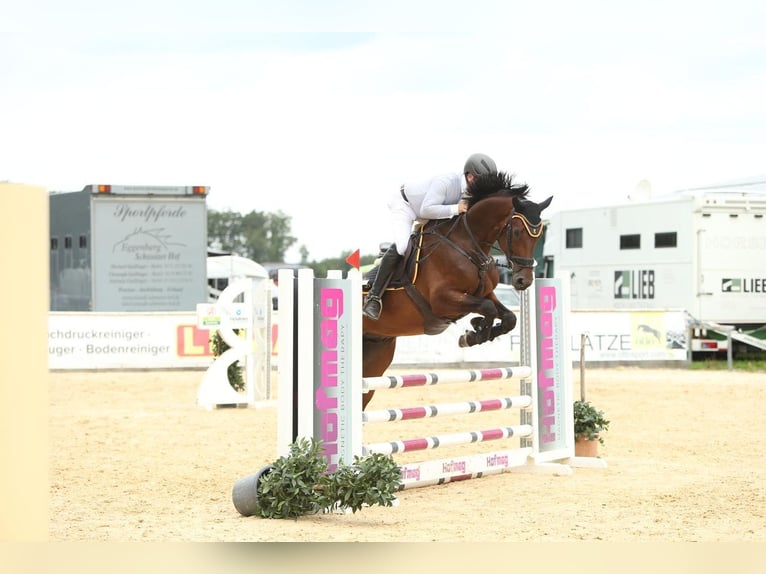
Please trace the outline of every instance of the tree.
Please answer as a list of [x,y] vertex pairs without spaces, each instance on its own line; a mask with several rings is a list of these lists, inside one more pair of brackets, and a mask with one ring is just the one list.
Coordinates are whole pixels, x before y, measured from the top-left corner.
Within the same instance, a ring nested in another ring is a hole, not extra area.
[[300,258],[300,263],[304,265],[308,264],[308,259],[309,253],[308,249],[305,245],[301,245],[299,249],[301,260]]
[[291,235],[291,222],[290,217],[280,211],[273,213],[263,213],[254,210],[246,214],[237,213],[230,210],[220,212],[209,209],[208,214],[208,243],[216,247],[256,261],[268,261],[279,262],[283,261],[287,250],[298,240]]
[[208,244],[220,249],[240,254],[243,248],[243,238],[241,234],[242,228],[241,222],[242,214],[229,211],[219,212],[208,208],[207,220]]

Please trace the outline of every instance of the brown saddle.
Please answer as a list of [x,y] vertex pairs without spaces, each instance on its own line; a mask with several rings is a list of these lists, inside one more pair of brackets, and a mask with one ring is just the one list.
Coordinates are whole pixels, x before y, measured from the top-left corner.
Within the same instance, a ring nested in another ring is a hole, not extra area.
[[[390,281],[387,290],[394,289],[399,289],[411,284],[415,281],[423,237],[420,225],[410,236],[405,253],[394,270]],[[379,245],[379,251],[375,266],[366,273],[363,277],[365,283],[363,287],[364,292],[368,291],[376,276],[379,268],[378,263],[379,260],[391,246],[393,242],[384,242]]]

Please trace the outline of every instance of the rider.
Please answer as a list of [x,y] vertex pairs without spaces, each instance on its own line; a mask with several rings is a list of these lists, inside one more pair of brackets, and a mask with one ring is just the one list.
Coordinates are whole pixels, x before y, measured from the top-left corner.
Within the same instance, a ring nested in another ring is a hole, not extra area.
[[476,177],[484,174],[497,173],[496,163],[488,156],[481,153],[475,153],[466,160],[462,174],[453,173],[434,177],[425,181],[404,185],[389,199],[388,206],[390,211],[394,242],[382,257],[377,273],[363,307],[364,314],[371,319],[378,320],[382,309],[381,297],[389,283],[395,269],[406,250],[415,219],[447,219],[465,212],[467,208],[467,202],[463,199],[468,184]]

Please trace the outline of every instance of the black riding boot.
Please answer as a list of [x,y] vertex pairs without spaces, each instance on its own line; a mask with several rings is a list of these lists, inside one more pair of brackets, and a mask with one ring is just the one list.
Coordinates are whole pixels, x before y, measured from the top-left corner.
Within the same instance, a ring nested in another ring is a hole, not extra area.
[[363,309],[363,313],[369,318],[373,320],[378,320],[382,310],[382,304],[381,297],[388,285],[392,277],[394,271],[401,258],[394,244],[392,244],[383,256],[381,261],[371,288],[366,298]]

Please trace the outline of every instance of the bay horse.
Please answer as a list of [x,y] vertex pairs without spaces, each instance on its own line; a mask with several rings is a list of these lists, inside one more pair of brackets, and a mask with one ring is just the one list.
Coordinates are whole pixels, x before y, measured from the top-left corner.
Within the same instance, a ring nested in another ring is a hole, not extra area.
[[[525,184],[514,184],[512,175],[499,172],[476,177],[468,187],[468,211],[450,219],[430,220],[411,236],[410,250],[405,258],[404,281],[397,280],[398,272],[383,296],[383,310],[378,321],[363,317],[363,377],[382,376],[393,360],[397,337],[425,334],[432,335],[443,332],[449,325],[471,313],[478,314],[470,321],[473,329],[461,335],[458,343],[462,348],[484,343],[511,331],[516,326],[516,316],[497,299],[493,292],[499,281],[498,263],[490,253],[496,243],[505,256],[511,269],[511,284],[518,292],[528,288],[534,280],[534,249],[543,229],[541,213],[552,201],[552,196],[538,204],[526,198],[530,188]],[[372,398],[374,390],[363,394],[362,405],[363,410]]]

